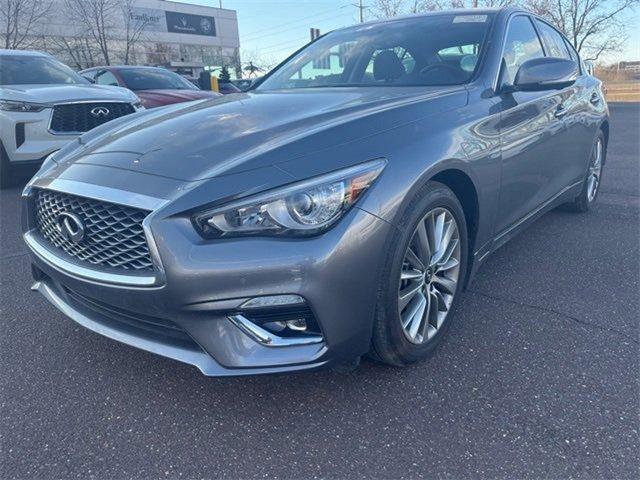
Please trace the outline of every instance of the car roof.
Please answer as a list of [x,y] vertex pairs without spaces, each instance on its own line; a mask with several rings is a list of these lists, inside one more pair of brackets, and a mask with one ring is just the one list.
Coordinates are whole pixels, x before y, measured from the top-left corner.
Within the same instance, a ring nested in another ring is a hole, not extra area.
[[0,56],[22,56],[45,57],[50,57],[50,55],[46,53],[32,50],[18,50],[4,49],[0,49]]
[[426,12],[381,19],[356,24],[334,30],[339,31],[371,25],[390,24],[413,19],[437,16],[450,15],[476,15],[499,14],[508,14],[516,12],[520,12],[528,14],[531,13],[519,7],[512,7],[470,8],[451,9]]
[[81,70],[83,71],[94,70],[98,69],[113,70],[140,69],[159,70],[170,71],[164,67],[148,66],[126,65],[110,65],[108,66],[96,66]]

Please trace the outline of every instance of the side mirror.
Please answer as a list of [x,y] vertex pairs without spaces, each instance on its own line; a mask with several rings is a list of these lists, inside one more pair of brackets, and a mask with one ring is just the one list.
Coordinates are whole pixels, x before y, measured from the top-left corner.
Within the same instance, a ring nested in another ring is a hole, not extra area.
[[589,60],[585,60],[583,63],[586,70],[589,75],[593,76],[595,71],[595,65],[593,61]]
[[573,84],[577,79],[579,72],[577,63],[572,60],[549,57],[530,59],[522,64],[516,74],[513,86],[513,90],[518,91],[538,91],[564,88]]

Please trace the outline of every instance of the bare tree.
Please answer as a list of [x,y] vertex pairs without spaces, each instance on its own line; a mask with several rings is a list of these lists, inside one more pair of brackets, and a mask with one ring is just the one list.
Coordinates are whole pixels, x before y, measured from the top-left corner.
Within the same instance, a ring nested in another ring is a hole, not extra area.
[[640,0],[531,0],[526,3],[528,8],[546,18],[567,36],[584,59],[596,60],[605,53],[618,51],[627,38],[628,21],[623,18],[623,13],[640,5]]
[[148,17],[136,15],[134,11],[134,0],[119,0],[124,20],[124,29],[123,33],[124,49],[123,60],[124,64],[129,64],[131,54],[134,50],[136,45],[141,39],[146,27],[149,23]]
[[50,52],[65,59],[68,64],[79,70],[91,67],[97,65],[96,57],[98,53],[93,43],[87,38],[60,36],[47,37],[44,49]]
[[81,33],[93,39],[106,65],[111,65],[111,60],[109,44],[113,38],[115,29],[117,24],[115,15],[121,12],[120,4],[120,0],[65,0],[65,2],[69,17],[76,22]]
[[5,49],[12,49],[25,48],[32,46],[33,42],[36,37],[35,33],[49,14],[51,9],[51,0],[0,0],[0,34]]

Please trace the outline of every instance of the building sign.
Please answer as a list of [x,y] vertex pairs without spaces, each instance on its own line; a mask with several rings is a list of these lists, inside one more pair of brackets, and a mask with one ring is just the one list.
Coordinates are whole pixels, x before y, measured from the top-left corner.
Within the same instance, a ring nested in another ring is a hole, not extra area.
[[167,32],[167,25],[165,19],[165,11],[157,9],[143,8],[133,7],[130,12],[130,16],[131,24],[137,28],[141,28],[146,31],[152,31]]
[[166,11],[166,27],[168,32],[208,36],[216,36],[216,33],[214,17],[197,15]]

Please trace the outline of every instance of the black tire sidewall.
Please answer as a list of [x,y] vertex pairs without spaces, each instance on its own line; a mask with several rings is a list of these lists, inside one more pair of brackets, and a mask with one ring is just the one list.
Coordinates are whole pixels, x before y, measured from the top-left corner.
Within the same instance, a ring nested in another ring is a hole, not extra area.
[[[454,193],[446,185],[431,180],[416,193],[405,209],[389,244],[388,252],[380,283],[372,343],[373,355],[383,362],[399,366],[411,364],[425,358],[435,349],[447,332],[455,316],[455,312],[466,277],[468,258],[468,243],[467,228],[463,209]],[[423,345],[412,344],[406,337],[401,325],[398,309],[398,291],[400,274],[406,249],[420,220],[431,210],[439,207],[449,210],[457,222],[461,244],[461,264],[457,288],[451,307],[443,325],[439,328],[435,336]]]

